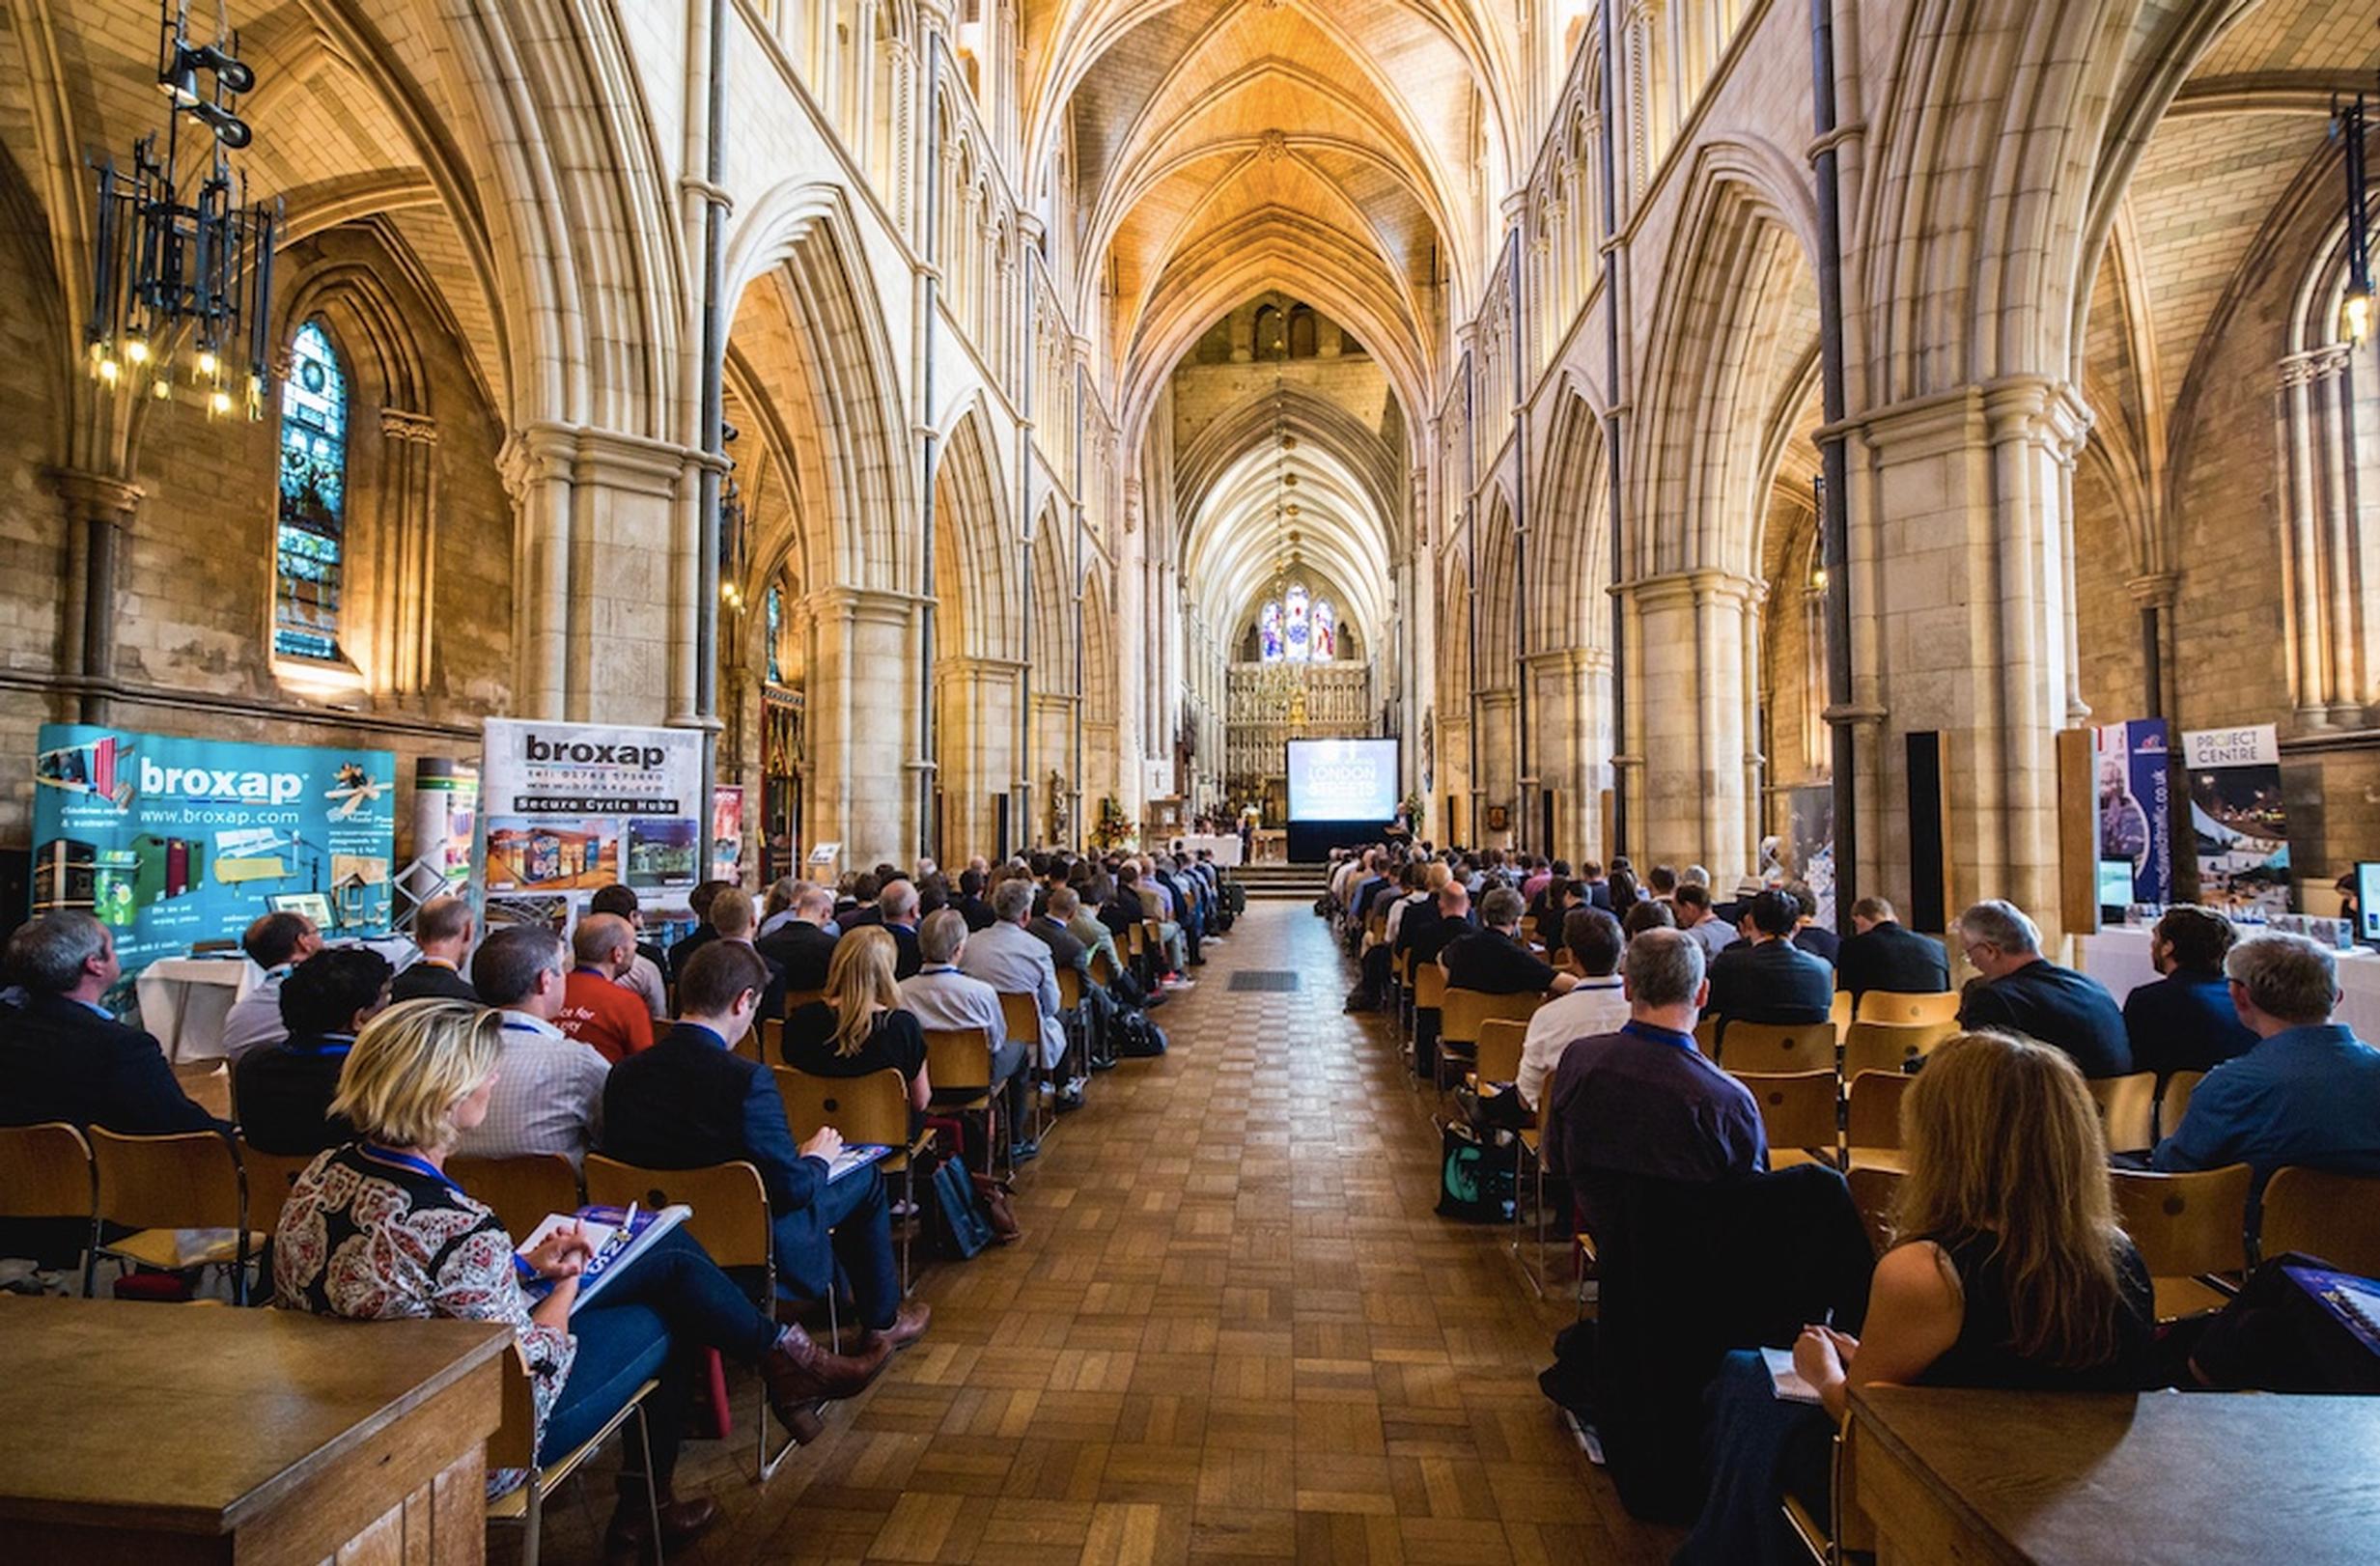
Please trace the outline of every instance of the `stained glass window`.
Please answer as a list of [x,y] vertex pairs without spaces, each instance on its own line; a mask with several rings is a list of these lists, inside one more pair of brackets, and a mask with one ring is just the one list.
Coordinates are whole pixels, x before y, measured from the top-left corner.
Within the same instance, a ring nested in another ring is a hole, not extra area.
[[1301,584],[1292,583],[1284,597],[1284,627],[1285,656],[1290,662],[1307,662],[1311,651],[1310,600],[1306,589]]
[[1317,662],[1328,662],[1335,656],[1336,625],[1334,605],[1328,600],[1319,600],[1314,604],[1312,614],[1312,639],[1311,660]]
[[1267,601],[1259,613],[1259,650],[1261,662],[1278,661],[1283,654],[1280,604],[1276,601]]
[[780,646],[782,631],[782,595],[779,585],[771,584],[767,591],[765,599],[765,630],[767,649],[767,683],[773,685],[783,685]]
[[318,322],[309,322],[298,329],[292,346],[290,371],[283,383],[276,546],[276,597],[273,648],[276,655],[317,660],[340,659],[339,629],[347,494],[348,386],[335,350]]

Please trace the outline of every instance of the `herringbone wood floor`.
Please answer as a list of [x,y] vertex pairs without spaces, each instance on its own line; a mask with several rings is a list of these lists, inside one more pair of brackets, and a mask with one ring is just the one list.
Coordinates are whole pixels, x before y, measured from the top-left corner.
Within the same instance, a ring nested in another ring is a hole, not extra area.
[[[1570,1304],[1533,1300],[1496,1227],[1470,1228],[1435,1216],[1437,1134],[1403,1072],[1387,1021],[1340,1014],[1350,968],[1304,905],[1259,902],[1199,972],[1202,982],[1159,1012],[1174,1050],[1096,1077],[1089,1107],[1061,1121],[1019,1187],[1022,1244],[926,1272],[919,1290],[937,1308],[932,1331],[863,1398],[831,1411],[828,1438],[792,1458],[764,1491],[750,1483],[748,1394],[738,1397],[739,1440],[687,1444],[679,1488],[716,1496],[729,1515],[684,1561],[993,1561],[1651,1562],[1665,1560],[1677,1535],[1633,1523],[1554,1417],[1533,1381]],[[610,1485],[591,1478],[585,1507],[559,1496],[548,1514],[547,1561],[587,1559]],[[1228,976],[1242,968],[1297,972],[1295,993],[1231,993]]]

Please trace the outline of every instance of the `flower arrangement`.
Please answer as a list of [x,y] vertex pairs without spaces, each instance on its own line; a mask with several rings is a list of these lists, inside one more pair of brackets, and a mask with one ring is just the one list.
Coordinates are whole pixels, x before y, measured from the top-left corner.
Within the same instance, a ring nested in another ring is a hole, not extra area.
[[1400,812],[1404,817],[1410,829],[1417,833],[1425,825],[1427,811],[1427,801],[1424,796],[1416,790],[1406,794],[1400,801]]
[[1125,815],[1112,796],[1103,796],[1100,801],[1098,819],[1090,834],[1091,847],[1102,852],[1128,849],[1136,845],[1139,825]]

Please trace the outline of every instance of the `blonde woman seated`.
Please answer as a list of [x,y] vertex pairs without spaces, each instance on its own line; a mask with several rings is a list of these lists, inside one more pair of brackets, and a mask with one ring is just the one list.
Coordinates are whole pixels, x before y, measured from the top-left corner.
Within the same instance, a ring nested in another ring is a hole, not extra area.
[[1877,1263],[1862,1338],[1811,1325],[1794,1347],[1795,1366],[1821,1397],[1823,1408],[1779,1401],[1758,1353],[1730,1354],[1712,1385],[1714,1475],[1702,1516],[1676,1561],[1742,1563],[1807,1560],[1780,1515],[1786,1490],[1824,1514],[1830,1437],[1845,1416],[1849,1387],[1878,1383],[2044,1390],[2124,1390],[2145,1385],[2154,1321],[2150,1281],[2138,1252],[2114,1220],[2102,1127],[2079,1068],[2064,1051],[2011,1035],[1972,1031],[1951,1039],[1932,1054],[1902,1101],[1902,1139],[1908,1169],[1891,1213],[1892,1244]]
[[809,1075],[837,1077],[861,1077],[891,1067],[907,1080],[912,1111],[922,1115],[931,1103],[925,1038],[917,1018],[905,1008],[897,977],[895,938],[881,927],[864,927],[844,937],[834,948],[822,999],[795,1009],[786,1021],[781,1049],[786,1064]]
[[[648,1408],[652,1469],[663,1499],[661,1544],[674,1551],[716,1520],[709,1498],[676,1501],[669,1488],[692,1386],[693,1350],[709,1346],[760,1370],[777,1417],[805,1441],[821,1432],[820,1402],[855,1395],[883,1366],[885,1351],[856,1359],[824,1352],[797,1327],[780,1327],[747,1298],[682,1229],[663,1236],[574,1316],[586,1241],[566,1230],[526,1255],[526,1269],[554,1287],[532,1307],[515,1272],[514,1240],[487,1208],[461,1189],[443,1169],[457,1137],[485,1117],[499,1057],[498,1014],[467,1002],[425,998],[389,1007],[365,1024],[347,1058],[331,1111],[354,1126],[358,1138],[320,1155],[295,1183],[274,1236],[275,1303],[284,1308],[367,1321],[445,1317],[502,1322],[514,1328],[532,1381],[541,1462],[570,1451],[591,1438],[647,1378],[661,1382]],[[639,1481],[623,1480],[606,1553],[649,1554],[651,1530]],[[518,1484],[521,1474],[491,1474],[492,1494]],[[643,1461],[632,1451],[623,1472],[642,1472]]]

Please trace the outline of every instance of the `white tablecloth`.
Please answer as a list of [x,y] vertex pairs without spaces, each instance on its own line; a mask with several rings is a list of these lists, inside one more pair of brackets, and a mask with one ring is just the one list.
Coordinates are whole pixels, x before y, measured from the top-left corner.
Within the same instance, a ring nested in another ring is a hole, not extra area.
[[168,958],[154,962],[142,970],[135,982],[142,1025],[162,1044],[169,1061],[180,1063],[222,1058],[222,1030],[228,1010],[263,980],[262,970],[243,957],[235,959]]
[[[2120,1003],[2134,988],[2157,978],[2149,954],[2149,931],[2144,927],[2111,927],[2079,940],[2082,969],[2107,987]],[[2367,950],[2337,955],[2342,999],[2337,1017],[2366,1042],[2380,1040],[2380,957]]]
[[1228,868],[1240,866],[1243,855],[1241,839],[1235,834],[1181,834],[1174,840],[1182,846],[1181,851],[1194,857],[1200,850],[1211,851],[1216,864]]

